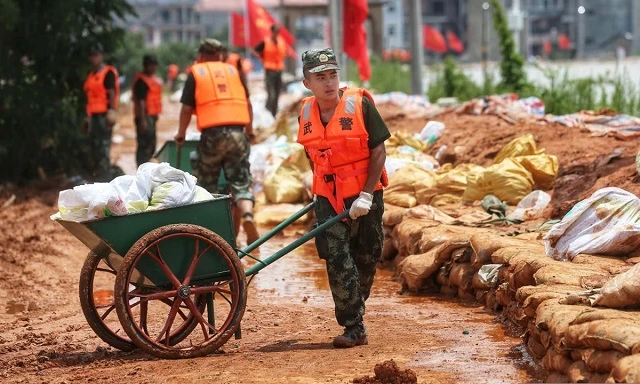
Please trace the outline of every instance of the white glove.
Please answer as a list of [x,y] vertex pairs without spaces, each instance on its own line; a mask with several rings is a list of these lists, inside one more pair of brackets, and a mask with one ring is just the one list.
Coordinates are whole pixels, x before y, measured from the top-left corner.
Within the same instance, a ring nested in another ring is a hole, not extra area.
[[351,219],[356,219],[361,216],[368,214],[371,208],[372,204],[373,195],[363,191],[360,193],[359,197],[355,200],[351,206],[349,213]]

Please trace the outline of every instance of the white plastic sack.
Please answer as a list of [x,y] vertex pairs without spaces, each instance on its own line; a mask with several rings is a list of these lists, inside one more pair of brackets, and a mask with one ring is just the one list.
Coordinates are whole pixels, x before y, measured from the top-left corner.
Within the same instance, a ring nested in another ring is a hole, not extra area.
[[140,185],[144,188],[147,196],[152,196],[155,188],[167,182],[175,182],[183,184],[183,190],[186,194],[182,200],[191,201],[195,193],[195,188],[197,180],[195,177],[188,173],[170,166],[168,163],[152,163],[148,162],[139,166],[136,176]]
[[59,192],[58,206],[61,218],[66,220],[77,221],[83,221],[102,218],[106,216],[120,216],[128,214],[124,203],[116,189],[110,183],[96,183],[78,186],[71,189]]
[[167,208],[180,206],[192,203],[194,201],[195,193],[195,187],[192,189],[182,183],[174,181],[161,184],[153,190],[153,191],[150,203],[149,210]]
[[610,187],[598,190],[590,197],[576,204],[559,223],[555,224],[544,238],[547,256],[560,260],[571,259],[579,253],[624,256],[640,248],[640,199],[634,195],[619,188]]
[[522,200],[518,204],[514,211],[507,216],[508,219],[512,219],[523,220],[523,221],[536,219],[542,216],[543,211],[547,207],[551,200],[551,196],[547,193],[539,190],[535,190],[529,194]]
[[213,199],[213,195],[208,191],[200,186],[196,186],[196,188],[194,196],[193,203],[201,202],[211,200]]
[[424,142],[427,142],[429,146],[430,146],[441,137],[443,132],[445,128],[445,124],[441,122],[437,121],[429,121],[423,128],[421,132],[414,136]]
[[494,287],[498,285],[498,275],[499,269],[504,265],[500,264],[486,264],[480,267],[478,274],[480,279],[483,284],[489,286]]
[[115,178],[110,183],[115,189],[123,200],[128,213],[137,213],[145,211],[149,205],[149,198],[144,187],[139,182],[137,176],[128,175],[124,175]]

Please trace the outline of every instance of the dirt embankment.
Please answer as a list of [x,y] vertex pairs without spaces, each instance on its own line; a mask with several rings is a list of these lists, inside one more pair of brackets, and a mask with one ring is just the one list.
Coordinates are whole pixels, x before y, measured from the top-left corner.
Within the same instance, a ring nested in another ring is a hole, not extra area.
[[[548,153],[558,157],[560,167],[558,178],[552,191],[552,209],[548,210],[549,218],[560,218],[578,201],[587,197],[600,188],[616,186],[640,196],[640,179],[635,170],[635,157],[640,149],[637,140],[619,140],[612,137],[594,137],[587,131],[554,123],[540,122],[532,120],[510,124],[498,117],[489,115],[477,116],[447,113],[431,119],[443,122],[446,126],[445,133],[428,152],[433,156],[442,145],[448,146],[443,159],[454,164],[471,163],[488,166],[500,149],[513,139],[529,133],[533,135],[538,147],[546,149]],[[391,131],[419,132],[430,119],[406,117],[397,107],[382,104],[379,108]]]

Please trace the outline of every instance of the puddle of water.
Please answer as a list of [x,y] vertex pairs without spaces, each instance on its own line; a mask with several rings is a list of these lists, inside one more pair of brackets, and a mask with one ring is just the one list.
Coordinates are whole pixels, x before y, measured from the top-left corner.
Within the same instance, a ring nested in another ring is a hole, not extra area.
[[98,290],[93,292],[93,295],[94,305],[98,306],[105,305],[109,305],[114,303],[114,295],[113,290]]
[[7,302],[5,309],[7,314],[13,314],[20,313],[24,312],[27,308],[26,304],[14,302],[9,302],[8,304]]

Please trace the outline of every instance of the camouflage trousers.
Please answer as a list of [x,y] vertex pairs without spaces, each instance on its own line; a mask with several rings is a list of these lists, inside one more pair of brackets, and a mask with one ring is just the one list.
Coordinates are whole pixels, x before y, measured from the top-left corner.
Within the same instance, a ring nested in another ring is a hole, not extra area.
[[111,180],[110,149],[112,137],[112,127],[107,126],[105,114],[93,114],[89,119],[89,134],[92,162],[92,178],[98,182],[107,182]]
[[279,97],[282,87],[282,71],[265,70],[265,82],[267,94],[267,99],[265,105],[266,109],[270,111],[275,118],[278,110],[278,101]]
[[150,160],[154,155],[156,147],[156,127],[158,116],[144,116],[147,122],[147,128],[143,131],[141,127],[141,118],[136,116],[135,120],[137,145],[136,156],[136,162],[138,166]]
[[[384,209],[383,191],[375,191],[372,202],[378,206],[367,214],[357,219],[335,224],[316,237],[316,245],[319,256],[326,261],[326,265],[329,282],[335,306],[335,312],[337,321],[341,326],[350,328],[357,327],[363,329],[363,316],[365,312],[365,301],[368,299],[376,271],[376,264],[380,260],[384,237],[382,223],[382,217]],[[315,210],[319,225],[327,221],[336,214],[328,199],[318,195]],[[357,197],[345,199],[345,205],[348,209]]]
[[198,146],[198,159],[195,171],[200,185],[212,193],[221,193],[218,189],[218,183],[221,171],[223,170],[232,195],[235,202],[242,200],[249,200],[254,201],[254,197],[250,191],[252,181],[249,161],[250,145],[242,127],[214,127],[203,130]]

